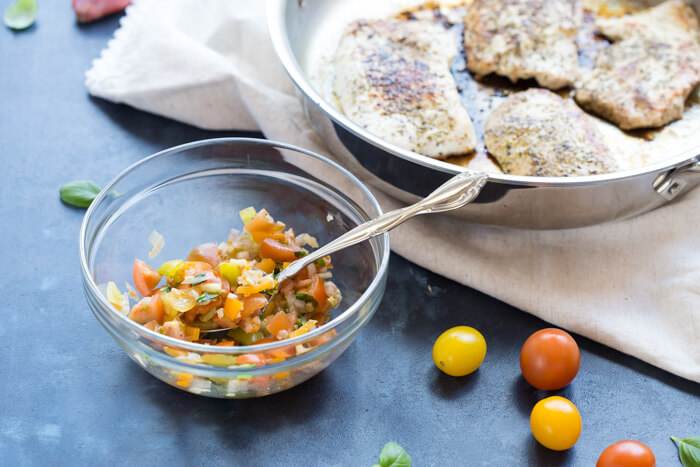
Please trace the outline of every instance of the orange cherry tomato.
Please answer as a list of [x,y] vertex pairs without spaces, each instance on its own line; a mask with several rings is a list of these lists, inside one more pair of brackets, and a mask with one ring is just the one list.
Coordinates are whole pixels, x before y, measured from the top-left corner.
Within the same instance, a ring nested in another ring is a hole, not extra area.
[[313,277],[308,293],[316,300],[319,310],[325,309],[327,302],[327,295],[325,291],[325,284],[323,280],[317,275]]
[[571,448],[579,438],[582,427],[582,419],[575,405],[565,398],[557,396],[552,396],[539,401],[532,410],[530,418],[530,424],[533,435],[540,444],[552,450],[561,451]]
[[580,365],[580,351],[574,339],[566,332],[558,329],[548,328],[536,332],[527,339],[522,348],[520,358],[520,365],[523,376],[533,387],[544,390],[555,390],[563,388],[573,380],[578,372]]
[[209,264],[214,268],[219,265],[218,250],[218,245],[214,243],[205,243],[194,248],[189,254],[186,261],[199,262],[204,262]]
[[278,263],[289,262],[294,262],[297,258],[295,252],[298,251],[298,248],[287,245],[271,238],[265,238],[260,245],[260,255],[264,258],[269,258]]
[[161,279],[161,275],[147,264],[137,258],[134,262],[132,274],[134,285],[141,295],[145,297],[151,295],[154,288],[157,286]]
[[129,318],[141,324],[145,324],[154,321],[162,325],[164,318],[164,309],[160,294],[149,297],[145,297],[135,304],[129,314]]
[[595,467],[655,467],[656,463],[654,454],[648,446],[640,442],[632,440],[624,440],[615,443],[606,448],[600,456]]

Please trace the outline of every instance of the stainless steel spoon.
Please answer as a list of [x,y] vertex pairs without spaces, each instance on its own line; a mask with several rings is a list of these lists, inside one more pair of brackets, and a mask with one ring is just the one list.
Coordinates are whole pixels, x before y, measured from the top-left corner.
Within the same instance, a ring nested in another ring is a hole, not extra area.
[[[435,190],[425,198],[412,205],[388,212],[357,226],[329,243],[292,263],[278,274],[277,279],[279,284],[301,272],[305,267],[321,258],[393,229],[405,221],[420,214],[437,213],[456,209],[469,203],[478,195],[488,178],[487,173],[471,170],[467,170],[453,177]],[[270,297],[263,311],[267,308],[279,291],[279,286]],[[202,331],[207,333],[228,331],[229,327]]]

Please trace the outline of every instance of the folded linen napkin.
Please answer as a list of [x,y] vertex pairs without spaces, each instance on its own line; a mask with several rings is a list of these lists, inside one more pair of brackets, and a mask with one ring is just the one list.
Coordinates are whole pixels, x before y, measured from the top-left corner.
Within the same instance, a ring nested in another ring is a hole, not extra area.
[[[700,382],[700,256],[693,227],[700,223],[700,188],[663,208],[630,220],[565,231],[530,231],[499,229],[470,224],[447,216],[418,217],[391,233],[393,251],[428,269],[479,290],[552,323],[595,340],[688,379]],[[93,95],[209,129],[260,129],[268,138],[294,144],[332,157],[309,124],[294,93],[294,87],[275,55],[266,27],[264,3],[241,0],[176,0],[165,5],[156,0],[135,0],[122,21],[121,27],[87,73],[87,89]],[[373,190],[385,210],[395,209],[402,204],[378,190]],[[415,237],[431,244],[431,249],[414,250]]]

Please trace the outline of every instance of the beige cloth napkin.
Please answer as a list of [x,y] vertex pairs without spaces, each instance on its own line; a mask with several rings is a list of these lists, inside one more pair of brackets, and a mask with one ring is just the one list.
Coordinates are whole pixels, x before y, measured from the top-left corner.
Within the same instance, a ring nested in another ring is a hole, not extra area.
[[[700,382],[700,262],[695,227],[700,224],[700,188],[670,205],[634,219],[587,228],[563,231],[529,231],[488,228],[437,215],[411,220],[391,234],[393,251],[428,269],[486,293],[553,324],[595,340],[688,379]],[[331,157],[303,114],[292,85],[276,56],[266,30],[264,2],[240,0],[134,0],[115,36],[87,74],[87,89],[93,95],[209,129],[260,129],[268,138],[294,144]],[[375,194],[386,211],[398,207],[400,203],[375,189]],[[416,238],[424,246],[415,249]]]

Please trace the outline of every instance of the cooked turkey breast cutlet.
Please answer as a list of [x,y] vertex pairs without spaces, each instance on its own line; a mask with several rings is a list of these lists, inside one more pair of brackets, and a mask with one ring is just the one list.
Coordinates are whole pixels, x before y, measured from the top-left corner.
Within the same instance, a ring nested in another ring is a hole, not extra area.
[[691,91],[700,81],[700,44],[697,39],[700,29],[695,11],[680,0],[671,0],[635,15],[618,18],[601,18],[595,22],[603,34],[615,42],[599,54],[592,72],[583,82],[575,94],[576,101],[587,110],[598,114],[626,130],[661,126],[682,117],[685,101]]
[[556,89],[572,84],[576,79],[578,67],[578,49],[575,41],[582,14],[580,3],[574,0],[474,0],[467,8],[465,17],[464,42],[467,58],[467,68],[478,76],[494,73],[505,76],[512,80],[535,78],[541,86]]
[[569,99],[564,99],[552,92],[542,89],[531,89],[510,95],[492,114],[486,124],[485,143],[489,153],[493,155],[506,173],[515,175],[550,176],[590,175],[611,172],[617,170],[617,165],[601,135],[588,116]]
[[335,76],[334,91],[342,111],[353,121],[380,137],[399,146],[435,158],[472,153],[477,143],[471,120],[462,104],[454,81],[450,72],[450,63],[458,51],[455,37],[440,25],[424,21],[376,20],[359,20],[350,24],[342,38],[334,59]]

